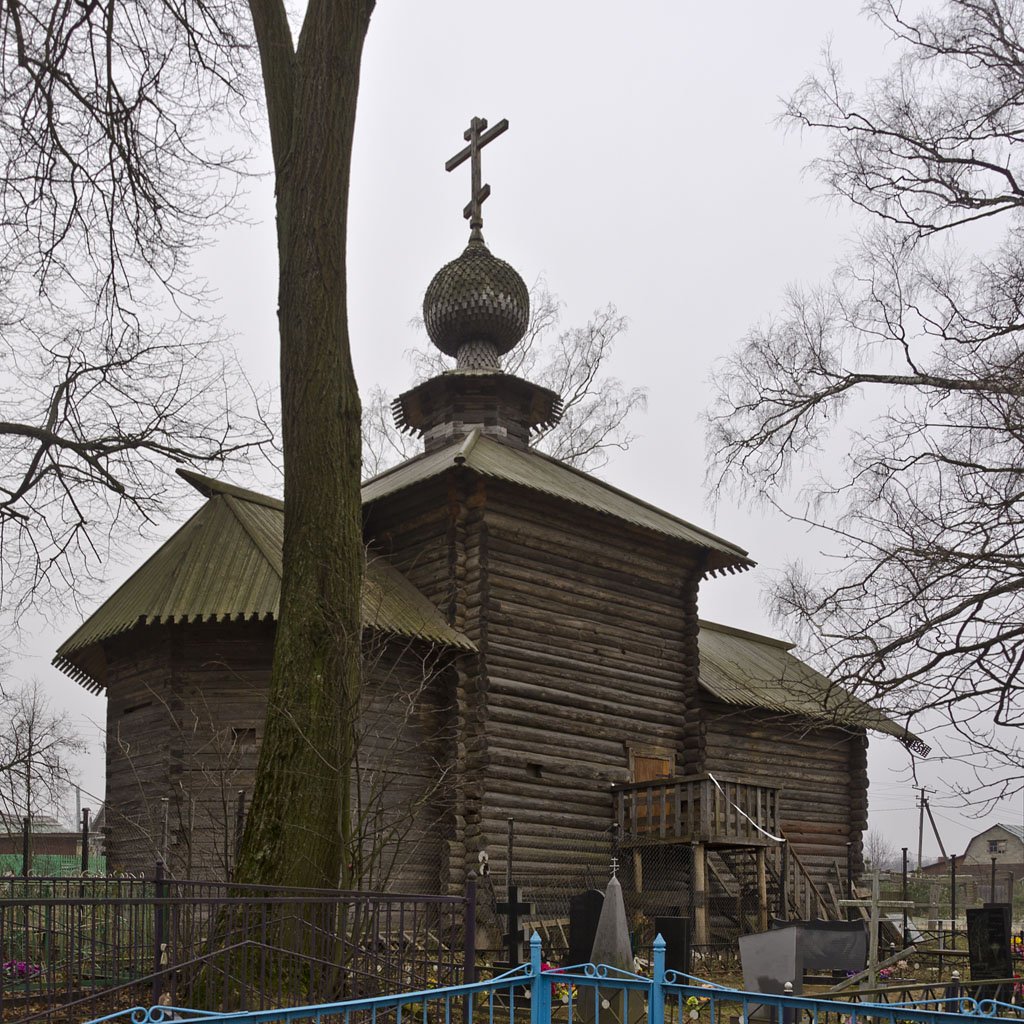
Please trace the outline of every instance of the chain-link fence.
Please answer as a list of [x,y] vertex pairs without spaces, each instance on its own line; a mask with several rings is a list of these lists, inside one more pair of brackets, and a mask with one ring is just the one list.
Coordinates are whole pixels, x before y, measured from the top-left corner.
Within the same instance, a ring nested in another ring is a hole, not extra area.
[[900,871],[880,872],[880,891],[882,900],[910,900],[915,905],[907,911],[908,927],[912,934],[952,930],[954,926],[961,931],[965,928],[966,911],[989,903],[1010,904],[1015,928],[1024,927],[1024,871],[1020,865],[965,865],[958,863],[955,868],[949,863],[939,870],[933,869],[918,873],[908,871],[906,877]]
[[[613,827],[595,838],[553,834],[543,839],[543,870],[534,869],[529,858],[513,856],[513,882],[518,886],[519,898],[533,909],[518,916],[523,939],[535,931],[541,936],[545,957],[554,963],[568,964],[573,900],[591,890],[605,891],[613,866],[621,885],[634,953],[644,967],[649,961],[655,933],[683,927],[692,936],[697,896],[694,890],[694,853],[690,844],[672,843],[632,846],[619,842]],[[707,908],[708,942],[694,949],[704,966],[712,960],[734,962],[737,936],[758,929],[760,908],[754,851],[740,849],[707,852],[704,902]],[[503,867],[483,883],[484,914],[496,922],[496,933],[505,933],[507,918],[498,908],[507,902],[506,877]]]

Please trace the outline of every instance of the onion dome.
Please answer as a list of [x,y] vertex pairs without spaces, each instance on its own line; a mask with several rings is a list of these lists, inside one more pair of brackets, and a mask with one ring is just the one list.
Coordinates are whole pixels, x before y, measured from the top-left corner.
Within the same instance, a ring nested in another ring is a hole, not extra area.
[[490,194],[490,186],[481,182],[480,150],[509,127],[504,119],[489,130],[487,120],[475,116],[463,137],[468,144],[444,164],[448,172],[469,160],[471,171],[471,198],[463,213],[471,228],[468,245],[459,257],[440,268],[429,284],[423,300],[424,323],[431,341],[441,352],[458,360],[456,369],[443,372],[403,393],[392,403],[396,427],[423,437],[426,452],[436,451],[476,432],[511,446],[526,450],[532,433],[556,425],[562,414],[562,400],[554,391],[501,371],[500,359],[522,339],[529,325],[529,294],[524,280],[512,266],[492,255],[482,237],[482,204]]
[[459,369],[498,369],[500,357],[510,351],[525,334],[529,321],[529,296],[527,286],[517,271],[508,263],[493,256],[476,231],[464,252],[437,272],[426,290],[423,305],[424,322],[431,341],[442,352],[456,359]]

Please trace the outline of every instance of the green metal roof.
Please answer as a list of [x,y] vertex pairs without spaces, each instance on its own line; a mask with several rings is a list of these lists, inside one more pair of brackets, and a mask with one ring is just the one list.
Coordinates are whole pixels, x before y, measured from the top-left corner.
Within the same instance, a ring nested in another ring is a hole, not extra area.
[[896,737],[918,753],[927,754],[930,748],[911,732],[889,719],[879,711],[820,674],[791,653],[793,645],[784,641],[701,620],[699,633],[700,685],[719,700],[733,705],[765,709],[783,714],[796,715],[839,726],[864,728]]
[[532,449],[522,450],[496,441],[475,430],[466,438],[446,447],[409,460],[363,484],[363,502],[367,504],[443,473],[456,466],[463,466],[485,477],[501,480],[556,497],[631,524],[684,542],[708,551],[708,573],[742,571],[755,565],[744,549],[615,488],[596,478]]
[[[180,473],[208,497],[208,501],[77,629],[59,648],[53,663],[95,693],[104,687],[103,657],[99,642],[142,624],[277,618],[282,568],[283,502],[185,471]],[[447,623],[436,607],[384,558],[370,554],[363,583],[363,625],[468,650],[475,649],[471,641]]]

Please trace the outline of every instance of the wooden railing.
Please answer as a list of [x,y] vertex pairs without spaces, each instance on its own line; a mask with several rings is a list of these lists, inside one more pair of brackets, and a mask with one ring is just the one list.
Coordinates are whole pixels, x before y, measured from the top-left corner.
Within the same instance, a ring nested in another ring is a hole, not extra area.
[[774,844],[769,853],[768,868],[775,887],[783,886],[784,895],[783,906],[774,911],[781,917],[788,919],[810,920],[816,918],[824,920],[845,920],[845,914],[841,912],[834,892],[823,892],[815,882],[795,849],[790,843]]
[[770,836],[778,835],[778,791],[774,788],[736,779],[710,776],[706,774],[613,785],[615,813],[623,845],[643,845],[655,843],[697,843],[727,846],[758,846],[775,845]]

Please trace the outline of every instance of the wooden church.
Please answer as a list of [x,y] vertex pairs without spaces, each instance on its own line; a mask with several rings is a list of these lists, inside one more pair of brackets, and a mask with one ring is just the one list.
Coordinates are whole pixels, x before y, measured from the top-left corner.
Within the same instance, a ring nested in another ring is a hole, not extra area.
[[[528,322],[528,289],[513,267],[493,256],[483,241],[479,190],[467,208],[472,233],[465,251],[436,274],[424,297],[424,319],[432,342],[458,365],[398,397],[394,411],[398,425],[423,437],[423,453],[364,483],[363,514],[368,563],[363,596],[365,672],[357,801],[364,886],[428,893],[462,888],[467,872],[487,860],[493,877],[503,878],[507,821],[515,818],[515,876],[520,885],[570,883],[586,867],[603,879],[613,847],[647,908],[694,906],[698,941],[707,941],[710,893],[754,885],[766,914],[769,888],[785,892],[793,913],[823,914],[849,868],[858,872],[867,813],[866,730],[914,738],[798,661],[783,642],[699,619],[700,587],[754,565],[743,548],[530,448],[531,432],[559,420],[560,396],[501,370],[501,358],[520,341]],[[113,868],[148,870],[159,855],[177,876],[228,876],[260,741],[279,597],[283,506],[275,499],[183,470],[203,500],[191,518],[59,648],[55,663],[86,688],[107,696],[107,859]],[[685,875],[657,872],[671,850],[687,850]],[[478,182],[482,123],[475,120],[467,150]]]

